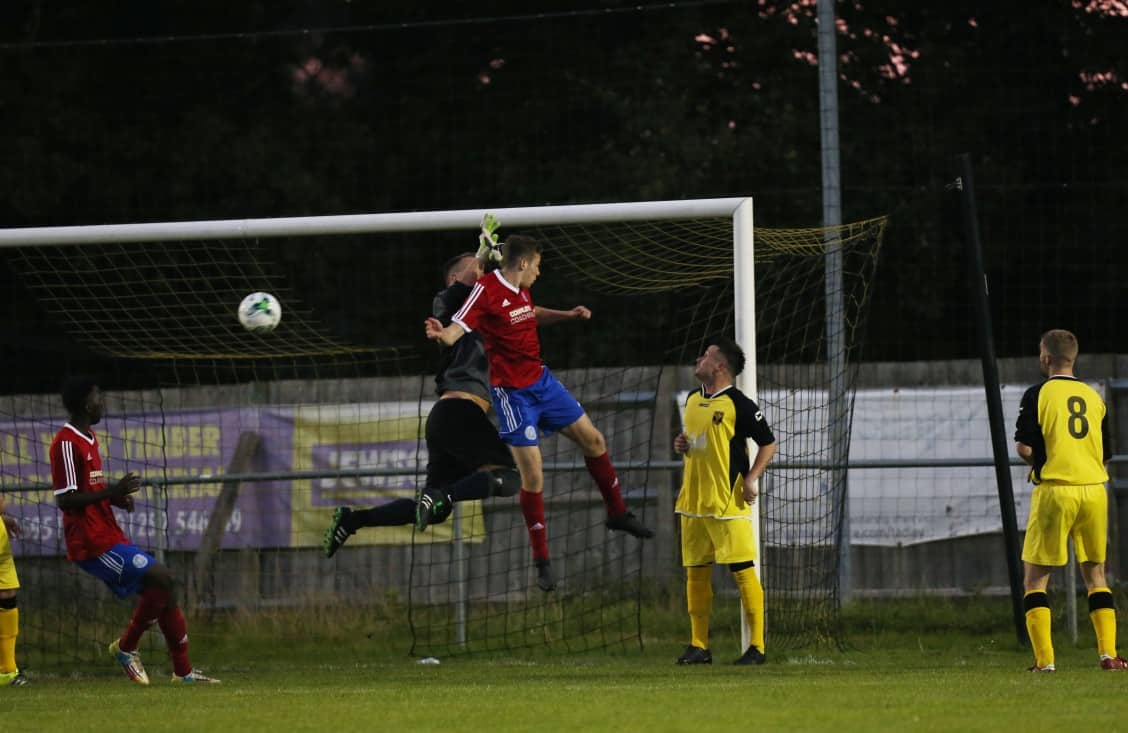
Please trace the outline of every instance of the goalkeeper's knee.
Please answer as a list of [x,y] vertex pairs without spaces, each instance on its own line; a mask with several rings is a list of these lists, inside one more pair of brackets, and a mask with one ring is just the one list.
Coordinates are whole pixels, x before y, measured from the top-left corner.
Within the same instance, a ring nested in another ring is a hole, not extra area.
[[517,495],[521,488],[521,481],[519,472],[514,468],[497,468],[489,471],[491,479],[490,484],[491,496],[506,497]]

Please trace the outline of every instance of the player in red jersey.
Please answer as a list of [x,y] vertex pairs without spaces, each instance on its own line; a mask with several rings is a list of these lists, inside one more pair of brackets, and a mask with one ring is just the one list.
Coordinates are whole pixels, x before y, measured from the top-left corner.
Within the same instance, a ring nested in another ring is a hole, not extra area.
[[642,539],[652,537],[654,533],[626,509],[604,438],[583,409],[541,360],[537,326],[561,321],[590,319],[592,313],[582,305],[563,312],[534,305],[529,290],[540,274],[541,245],[529,236],[513,235],[505,241],[501,268],[481,277],[448,327],[432,317],[425,321],[426,336],[450,347],[466,333],[476,331],[481,335],[488,355],[491,394],[499,419],[499,433],[514,455],[522,481],[520,499],[538,572],[538,586],[547,592],[556,586],[548,552],[542,491],[544,483],[539,437],[559,431],[581,448],[589,471],[599,488],[608,512],[607,528],[622,530]]
[[140,593],[129,625],[123,635],[109,645],[109,652],[121,665],[129,678],[141,684],[150,684],[137,650],[142,633],[151,625],[158,624],[165,638],[174,667],[173,682],[212,683],[219,682],[193,669],[189,660],[186,624],[173,596],[175,584],[168,568],[128,541],[115,519],[111,505],[132,512],[134,507],[132,495],[140,489],[141,479],[132,471],[110,486],[106,485],[97,438],[90,428],[104,416],[104,401],[94,379],[72,376],[63,387],[62,398],[71,418],[56,435],[49,451],[55,497],[58,507],[62,510],[67,557],[85,571],[101,580],[120,598]]

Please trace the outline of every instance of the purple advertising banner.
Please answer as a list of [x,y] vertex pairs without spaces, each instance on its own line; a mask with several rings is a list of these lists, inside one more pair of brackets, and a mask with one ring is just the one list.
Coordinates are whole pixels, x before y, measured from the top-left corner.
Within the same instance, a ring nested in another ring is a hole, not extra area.
[[[315,408],[270,407],[147,413],[110,417],[95,427],[109,484],[131,470],[142,476],[146,485],[135,497],[135,512],[114,511],[126,536],[143,548],[187,552],[198,549],[223,486],[221,477],[232,470],[243,473],[390,468],[412,471],[411,475],[242,482],[222,539],[222,549],[317,546],[334,507],[343,504],[375,505],[398,497],[412,497],[421,478],[413,473],[426,464],[426,451],[419,439],[420,405],[414,402],[319,406]],[[48,454],[51,442],[61,425],[39,420],[0,421],[0,486],[8,488],[37,486],[43,489],[5,493],[9,513],[19,518],[24,536],[16,544],[16,553],[28,555],[63,555],[61,512],[55,507]],[[357,544],[411,542],[409,527],[368,532]],[[243,434],[257,435],[258,448],[243,465],[232,466]],[[437,528],[428,541],[449,541],[449,530]],[[204,483],[176,484],[178,478],[216,478]],[[476,507],[466,513],[471,521],[481,521]]]

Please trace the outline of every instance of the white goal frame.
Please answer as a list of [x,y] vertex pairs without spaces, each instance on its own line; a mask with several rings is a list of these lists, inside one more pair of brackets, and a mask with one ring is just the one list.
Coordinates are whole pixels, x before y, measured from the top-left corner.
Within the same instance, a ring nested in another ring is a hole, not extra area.
[[[755,315],[753,198],[747,197],[722,198],[508,208],[495,208],[298,217],[194,221],[0,229],[0,248],[47,246],[78,246],[89,244],[260,238],[300,236],[478,229],[483,215],[489,213],[497,217],[506,228],[554,225],[610,223],[708,218],[731,218],[733,225],[734,297],[735,338],[746,354],[746,369],[737,379],[737,388],[758,402]],[[756,528],[757,558],[755,572],[761,577],[763,562],[760,502],[752,503],[752,520]],[[742,651],[750,645],[750,631],[742,613]]]

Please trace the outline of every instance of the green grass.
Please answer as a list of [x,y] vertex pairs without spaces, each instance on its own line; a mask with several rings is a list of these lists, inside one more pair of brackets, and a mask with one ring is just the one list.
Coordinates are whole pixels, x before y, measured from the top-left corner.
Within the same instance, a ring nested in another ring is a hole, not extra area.
[[[148,689],[129,683],[112,664],[88,669],[32,670],[34,686],[0,690],[0,717],[6,730],[102,730],[125,727],[137,731],[231,730],[322,731],[696,731],[724,729],[870,731],[939,730],[990,731],[1028,728],[1035,715],[1039,728],[1116,729],[1122,722],[1126,676],[1097,669],[1091,629],[1083,624],[1077,646],[1057,638],[1057,675],[1025,674],[1031,653],[1017,646],[1005,602],[980,600],[964,603],[917,601],[853,606],[844,615],[849,637],[846,650],[815,648],[769,653],[769,664],[752,670],[724,664],[739,653],[734,624],[720,624],[712,641],[716,665],[683,669],[671,663],[684,646],[684,622],[674,605],[646,609],[646,650],[576,655],[521,654],[445,658],[440,666],[425,666],[406,656],[402,627],[390,619],[345,618],[326,625],[311,617],[229,618],[191,626],[195,662],[225,681],[221,686],[181,688],[167,682],[168,660],[150,652],[146,660],[154,681]],[[732,609],[717,608],[721,619]]]

